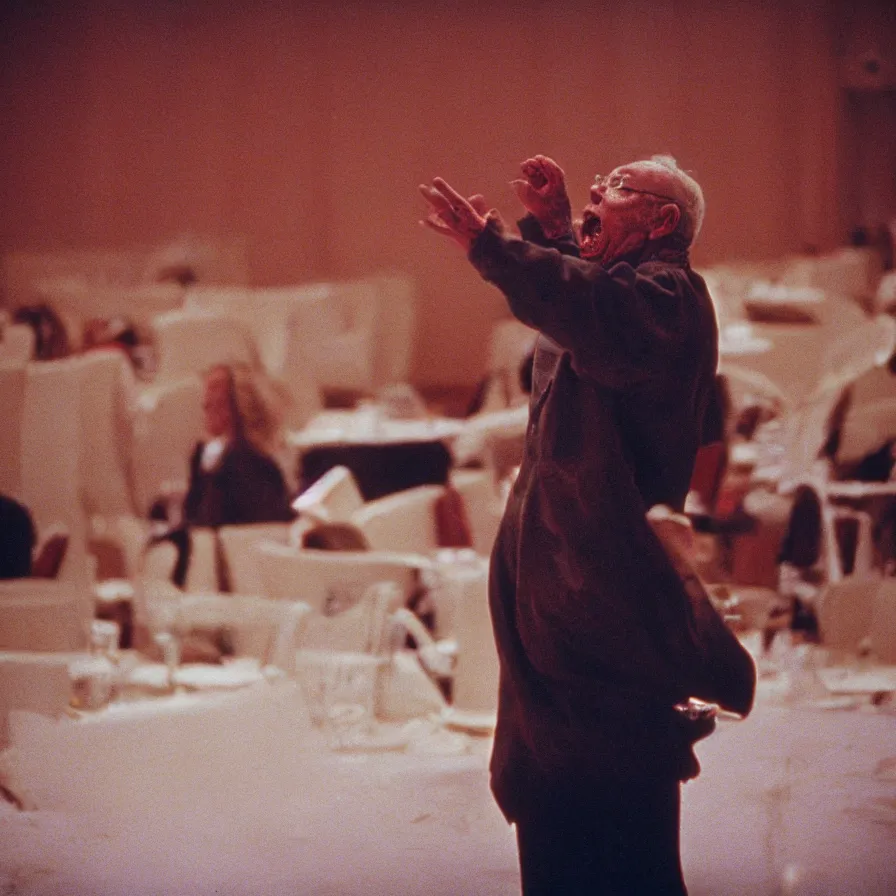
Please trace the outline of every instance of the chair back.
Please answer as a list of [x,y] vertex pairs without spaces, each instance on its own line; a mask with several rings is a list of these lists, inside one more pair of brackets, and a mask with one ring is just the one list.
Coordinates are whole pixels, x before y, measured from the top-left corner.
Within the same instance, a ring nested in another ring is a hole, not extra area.
[[376,318],[378,313],[379,291],[372,282],[352,281],[342,283],[318,284],[315,292],[308,291],[305,299],[292,305],[288,323],[283,373],[288,379],[290,370],[297,369],[307,373],[322,390],[371,393],[375,387]]
[[22,366],[0,364],[0,418],[4,422],[0,429],[0,493],[15,496],[21,495],[22,479],[23,422],[26,396],[26,368]]
[[876,596],[880,583],[879,578],[849,576],[838,581],[831,581],[820,597],[818,608],[819,631],[822,644],[832,651],[856,654],[870,634]]
[[131,452],[133,440],[134,413],[137,395],[135,378],[130,364],[121,351],[96,349],[78,357],[80,400],[80,419],[82,446],[80,467],[83,507],[88,514],[110,517],[133,514],[135,510]]
[[191,547],[184,588],[187,593],[204,594],[220,592],[221,579],[219,565],[219,544],[216,530],[210,528],[194,527],[189,530],[189,535]]
[[60,577],[83,583],[88,577],[86,542],[86,519],[82,502],[81,476],[83,431],[80,416],[80,375],[78,357],[63,360],[31,363],[26,368],[25,400],[22,421],[20,493],[15,496],[29,508],[39,533],[58,525],[69,533],[69,544]]
[[279,600],[304,600],[317,613],[325,615],[339,609],[345,609],[356,604],[371,585],[385,581],[395,583],[406,599],[415,589],[420,558],[388,552],[374,551],[333,551],[309,549],[298,549],[263,541],[256,548],[259,555],[259,568],[265,596]]
[[465,711],[482,712],[491,712],[497,709],[499,667],[488,602],[487,569],[484,559],[478,570],[470,569],[466,575],[456,577],[453,583],[457,593],[454,603],[454,627],[458,650],[456,671],[453,679],[452,702],[454,707]]
[[152,324],[158,359],[156,377],[158,381],[173,380],[200,373],[217,363],[244,363],[257,367],[257,353],[251,332],[240,319],[211,312],[176,310],[154,317]]
[[66,531],[56,528],[48,533],[34,553],[32,568],[32,576],[38,578],[56,579],[62,568],[68,548],[69,536]]
[[403,606],[405,598],[401,588],[393,582],[384,581],[370,585],[353,606],[328,614],[310,612],[304,619],[298,641],[300,650],[322,650],[381,655],[387,651],[390,621],[393,613]]
[[496,489],[493,475],[489,470],[462,469],[453,471],[450,475],[451,484],[461,496],[472,536],[472,546],[476,552],[484,556],[490,556],[503,512],[503,507]]
[[197,376],[188,376],[178,380],[150,387],[139,394],[133,430],[132,460],[134,476],[136,508],[138,515],[145,515],[156,498],[174,484],[186,491],[190,455],[203,434],[202,383]]
[[896,664],[896,578],[888,577],[882,580],[874,599],[871,617],[869,634],[871,653],[877,662],[891,665]]
[[374,345],[373,370],[373,385],[378,388],[393,384],[409,382],[412,350],[416,323],[416,285],[414,279],[404,274],[390,273],[371,276],[362,281],[373,285],[378,295]]
[[300,513],[321,521],[336,522],[347,522],[351,517],[352,513],[359,509],[364,503],[359,487],[351,471],[345,466],[338,465],[332,468],[301,493],[292,504],[293,509]]
[[435,511],[436,503],[444,492],[444,487],[436,485],[424,485],[410,488],[368,502],[351,514],[350,521],[362,531],[367,539],[371,549],[426,554],[433,552],[439,548]]
[[264,587],[259,567],[259,555],[256,549],[260,542],[269,541],[283,544],[287,542],[291,523],[258,523],[256,524],[221,526],[218,531],[223,559],[226,566],[226,580],[232,593],[247,595],[260,595],[264,593]]
[[9,745],[8,717],[11,711],[25,711],[55,718],[61,718],[70,704],[71,690],[69,666],[75,655],[68,653],[47,653],[31,651],[12,651],[2,650],[0,654],[0,750]]
[[10,324],[3,328],[0,344],[0,364],[7,364],[17,366],[23,366],[34,358],[36,337],[34,329],[26,324]]
[[274,601],[262,597],[242,595],[193,594],[179,598],[178,621],[183,626],[211,629],[225,627],[232,633],[235,656],[256,658],[262,665],[273,664],[290,674],[295,671],[295,654],[306,618],[311,609],[304,602]]
[[89,593],[85,588],[70,583],[53,580],[26,578],[0,582],[0,650],[25,651],[74,651],[86,648],[88,641],[88,626],[93,614]]
[[285,387],[289,398],[285,421],[286,427],[300,429],[322,406],[321,396],[314,378],[303,366],[296,364],[286,365],[289,320],[294,305],[310,295],[314,296],[327,288],[319,284],[309,284],[304,286],[253,288],[241,286],[201,285],[189,288],[185,305],[186,310],[216,313],[240,321],[252,335],[260,362],[269,375],[277,378]]

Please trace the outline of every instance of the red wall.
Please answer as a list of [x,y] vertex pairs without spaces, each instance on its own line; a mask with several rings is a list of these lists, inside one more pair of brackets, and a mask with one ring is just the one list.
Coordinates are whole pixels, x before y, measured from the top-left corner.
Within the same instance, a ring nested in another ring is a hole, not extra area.
[[422,210],[416,184],[439,173],[465,191],[481,191],[512,220],[518,211],[508,184],[521,160],[535,151],[554,155],[567,169],[575,206],[584,203],[593,174],[656,151],[670,152],[703,183],[709,210],[695,261],[774,257],[810,244],[825,249],[841,243],[850,223],[840,220],[836,182],[839,143],[838,16],[830,3],[642,0],[604,4],[554,1],[501,2],[192,3],[156,0],[149,2],[90,4],[89,11],[67,9],[72,4],[22,3],[28,12],[5,13],[1,95],[5,114],[0,150],[3,168],[0,249],[124,246],[163,240],[187,231],[247,237],[254,283],[271,284],[400,268],[417,276],[420,293],[415,369],[419,383],[473,382],[481,371],[490,322],[505,313],[500,295],[479,281],[459,253],[416,224]]

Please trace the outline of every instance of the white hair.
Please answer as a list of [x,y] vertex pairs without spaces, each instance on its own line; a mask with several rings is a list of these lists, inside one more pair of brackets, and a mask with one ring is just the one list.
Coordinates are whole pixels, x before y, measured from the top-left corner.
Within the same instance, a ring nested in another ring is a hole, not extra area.
[[676,159],[672,156],[667,154],[652,155],[650,161],[668,170],[676,180],[684,199],[683,213],[677,231],[688,245],[692,244],[696,239],[701,229],[705,213],[705,203],[701,187],[693,177],[678,166]]

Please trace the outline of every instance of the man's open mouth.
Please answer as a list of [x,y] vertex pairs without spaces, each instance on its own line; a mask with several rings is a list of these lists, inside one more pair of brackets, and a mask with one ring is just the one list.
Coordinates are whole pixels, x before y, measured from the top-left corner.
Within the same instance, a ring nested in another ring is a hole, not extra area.
[[580,251],[582,256],[587,257],[595,252],[597,247],[595,243],[602,229],[602,224],[600,218],[593,212],[586,209],[583,213],[581,228]]

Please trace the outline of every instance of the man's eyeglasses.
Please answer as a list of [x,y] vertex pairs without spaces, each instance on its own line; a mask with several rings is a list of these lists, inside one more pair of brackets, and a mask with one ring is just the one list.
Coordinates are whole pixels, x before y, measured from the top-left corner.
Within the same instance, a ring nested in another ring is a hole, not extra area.
[[594,186],[599,188],[602,187],[607,191],[611,190],[617,193],[635,193],[653,196],[673,203],[678,205],[679,201],[675,198],[654,192],[633,187],[626,184],[627,174],[619,174],[606,176],[597,174],[594,179]]

